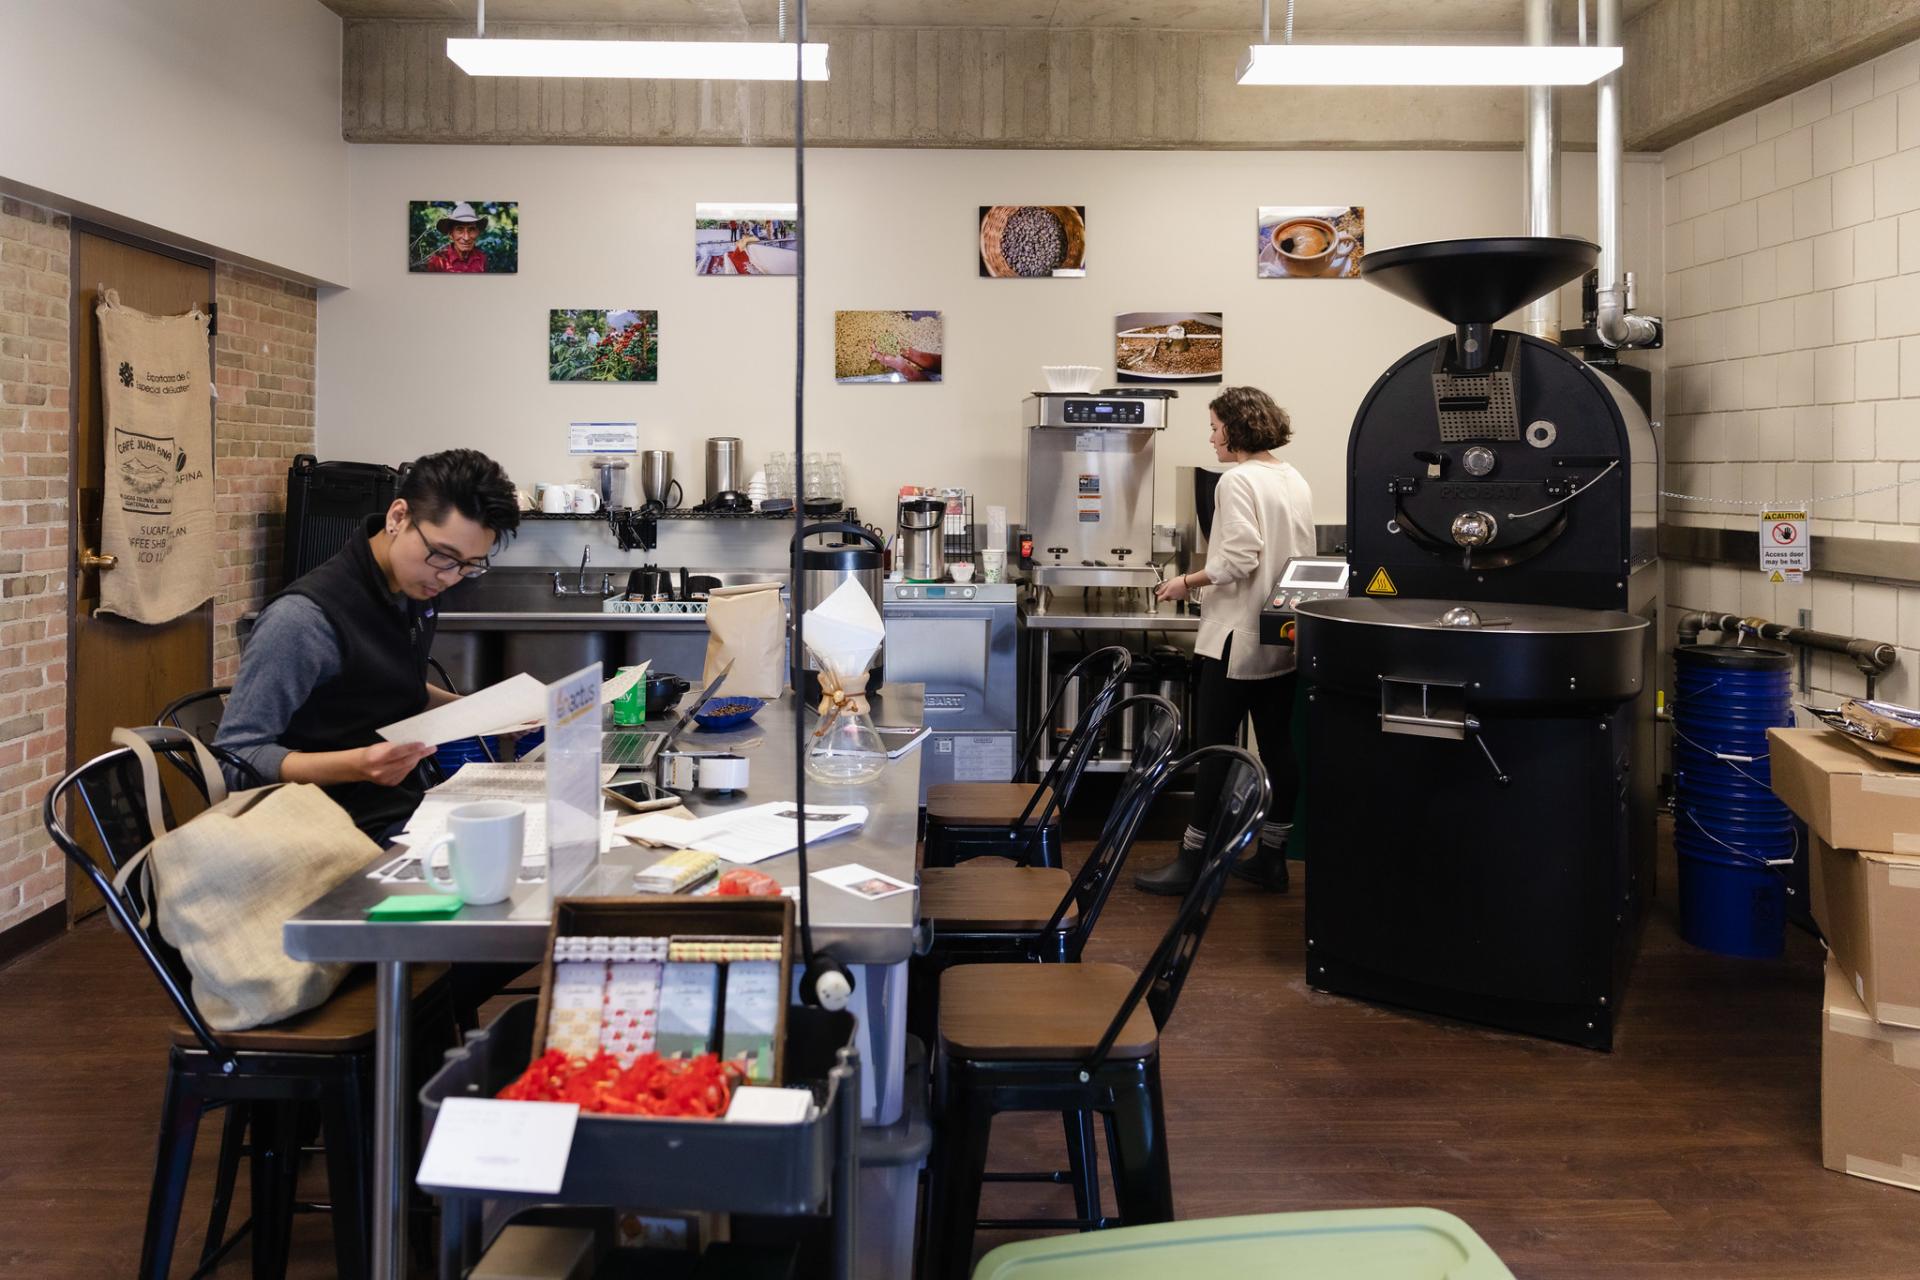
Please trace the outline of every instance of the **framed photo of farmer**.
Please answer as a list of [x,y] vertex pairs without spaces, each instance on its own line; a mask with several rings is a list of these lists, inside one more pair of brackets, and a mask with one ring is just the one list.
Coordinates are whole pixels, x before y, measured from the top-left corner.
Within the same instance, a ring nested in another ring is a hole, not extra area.
[[513,201],[426,200],[408,202],[408,271],[447,274],[508,274],[517,272],[518,242],[518,205]]

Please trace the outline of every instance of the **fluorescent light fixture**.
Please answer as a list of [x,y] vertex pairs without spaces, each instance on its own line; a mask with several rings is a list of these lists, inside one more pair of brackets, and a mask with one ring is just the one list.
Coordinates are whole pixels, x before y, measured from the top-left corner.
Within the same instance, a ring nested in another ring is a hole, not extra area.
[[[624,78],[720,80],[791,80],[795,75],[795,45],[761,41],[658,41],[484,38],[448,38],[447,56],[470,75],[537,77]],[[800,73],[805,80],[828,80],[827,45],[823,43],[800,44]]]
[[1240,63],[1237,79],[1239,85],[1483,85],[1586,85],[1621,67],[1624,54],[1620,46],[1253,44]]

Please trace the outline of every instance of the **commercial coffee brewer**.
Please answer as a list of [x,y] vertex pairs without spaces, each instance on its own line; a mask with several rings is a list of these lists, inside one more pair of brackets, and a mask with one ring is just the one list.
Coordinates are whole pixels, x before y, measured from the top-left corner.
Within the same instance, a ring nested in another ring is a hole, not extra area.
[[1502,317],[1593,267],[1598,248],[1581,240],[1539,237],[1448,241],[1369,253],[1363,277],[1453,322],[1454,332],[1408,352],[1379,378],[1358,409],[1349,438],[1349,595],[1295,605],[1299,667],[1306,685],[1307,979],[1316,988],[1607,1049],[1654,869],[1653,626],[1659,596],[1655,543],[1659,463],[1645,408],[1609,374],[1550,342],[1491,326]]
[[1177,393],[1160,387],[1131,387],[1088,393],[1035,392],[1022,405],[1026,524],[1021,543],[1032,583],[1038,588],[1129,588],[1140,589],[1150,603],[1158,576],[1152,564],[1155,438],[1167,423],[1168,403]]

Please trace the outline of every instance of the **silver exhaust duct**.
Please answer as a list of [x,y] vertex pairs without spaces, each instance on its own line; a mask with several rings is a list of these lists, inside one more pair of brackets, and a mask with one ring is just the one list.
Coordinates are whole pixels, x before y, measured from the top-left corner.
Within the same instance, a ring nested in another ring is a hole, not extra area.
[[[1560,158],[1557,131],[1558,120],[1553,87],[1536,84],[1525,89],[1525,167],[1526,235],[1538,238],[1559,235],[1558,200]],[[1554,291],[1533,301],[1525,310],[1524,331],[1534,337],[1558,343],[1561,331],[1558,292]],[[1526,42],[1533,46],[1553,43],[1552,14],[1554,0],[1527,0],[1525,14]]]
[[[1620,271],[1620,229],[1622,206],[1623,151],[1621,113],[1622,66],[1597,82],[1597,110],[1598,274],[1597,309],[1594,327],[1603,343],[1610,348],[1650,345],[1659,341],[1660,327],[1656,319],[1635,313],[1632,275]],[[1621,44],[1620,0],[1596,0],[1596,42],[1602,46]]]

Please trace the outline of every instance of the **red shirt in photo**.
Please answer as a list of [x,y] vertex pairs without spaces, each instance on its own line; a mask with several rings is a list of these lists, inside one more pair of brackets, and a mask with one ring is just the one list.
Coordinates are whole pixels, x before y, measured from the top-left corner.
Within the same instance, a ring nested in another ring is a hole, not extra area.
[[485,273],[487,269],[485,254],[477,248],[468,254],[461,255],[454,246],[449,244],[428,258],[423,269],[429,272],[456,273]]

